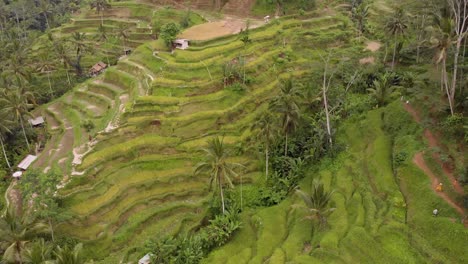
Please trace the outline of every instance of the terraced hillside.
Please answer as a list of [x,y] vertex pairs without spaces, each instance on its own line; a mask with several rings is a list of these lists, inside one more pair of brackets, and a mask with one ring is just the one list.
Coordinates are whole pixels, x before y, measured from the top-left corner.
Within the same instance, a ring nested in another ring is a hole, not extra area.
[[[250,32],[251,43],[245,44],[236,36],[228,36],[213,40],[193,43],[189,50],[178,50],[173,54],[157,50],[161,43],[157,41],[147,43],[139,47],[129,56],[121,60],[102,75],[83,84],[59,100],[47,106],[44,110],[52,136],[45,151],[49,155],[41,155],[35,166],[47,169],[58,164],[68,175],[65,187],[59,191],[65,205],[74,216],[72,220],[59,226],[60,230],[71,236],[88,242],[95,258],[103,257],[131,245],[141,245],[147,238],[167,234],[175,234],[195,227],[203,220],[209,195],[207,178],[193,175],[194,165],[203,158],[199,150],[213,136],[223,136],[225,144],[237,145],[249,135],[250,122],[267,106],[266,100],[276,92],[280,81],[292,76],[303,77],[314,66],[304,56],[318,60],[319,55],[309,50],[340,45],[344,48],[348,46],[343,40],[348,33],[340,27],[342,18],[328,16],[320,17],[316,14],[307,14],[302,17],[287,17]],[[245,71],[250,83],[245,92],[223,87],[222,66],[228,61],[234,62],[240,54],[246,57]],[[240,153],[233,159],[246,165],[244,182],[255,181],[261,173],[258,161]],[[96,125],[89,134],[84,127],[88,119]],[[119,256],[112,256],[105,261],[115,261]],[[302,38],[308,39],[306,46]]]
[[[413,164],[412,159],[408,158],[400,165],[392,164],[392,154],[405,152],[411,158],[422,146],[417,136],[421,131],[398,101],[389,107],[371,112],[362,118],[350,120],[345,124],[339,136],[339,142],[347,148],[334,160],[324,160],[317,169],[319,173],[311,172],[301,184],[301,189],[309,192],[313,178],[320,178],[329,189],[335,190],[333,197],[333,206],[337,208],[328,219],[328,227],[323,229],[314,228],[299,206],[303,203],[300,198],[293,196],[276,206],[243,213],[243,227],[230,243],[214,251],[203,263],[465,263],[467,259],[464,249],[468,235],[467,229],[459,222],[460,216],[458,212],[432,191],[429,178]],[[395,141],[383,130],[387,125],[399,130]],[[445,212],[437,218],[432,216],[433,207]],[[383,113],[393,113],[382,121]]]
[[[85,8],[80,9],[80,12],[71,18],[70,22],[50,31],[55,43],[62,43],[73,39],[73,34],[78,33],[84,34],[82,44],[87,46],[86,51],[81,60],[85,74],[90,67],[99,61],[102,61],[108,64],[115,64],[118,58],[125,54],[125,50],[129,49],[133,49],[144,43],[157,38],[157,28],[169,22],[173,22],[180,23],[182,20],[187,19],[188,26],[197,25],[205,20],[195,12],[190,12],[187,16],[187,11],[182,9],[176,9],[169,6],[165,7],[150,2],[134,1],[113,1],[109,9],[106,9],[98,13],[95,9]],[[34,50],[48,49],[44,47],[48,36],[42,36],[36,44]],[[73,59],[75,54],[75,49],[68,49],[68,55]]]

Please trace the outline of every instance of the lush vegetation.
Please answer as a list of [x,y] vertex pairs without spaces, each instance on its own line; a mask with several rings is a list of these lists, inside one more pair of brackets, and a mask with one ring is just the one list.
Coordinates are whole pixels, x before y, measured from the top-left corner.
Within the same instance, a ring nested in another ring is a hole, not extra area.
[[[159,6],[151,1],[31,1],[0,2],[0,70],[0,177],[4,178],[0,185],[0,245],[1,263],[132,263],[148,253],[154,263],[426,263],[465,263],[468,259],[465,251],[467,195],[466,179],[467,108],[465,42],[468,29],[465,0],[388,1],[382,0],[324,1],[254,1],[251,14],[281,16],[255,29],[248,20],[239,33],[203,41],[192,41],[186,50],[173,49],[173,42],[183,29],[205,21],[196,10],[176,3],[175,7]],[[37,154],[38,158],[18,181],[10,177],[25,154]],[[88,69],[100,60],[111,66],[95,78],[89,75]],[[209,1],[215,12],[243,1]],[[28,119],[43,115],[46,125],[33,128]],[[206,11],[200,11],[209,19],[223,19]],[[437,183],[443,183],[443,191],[435,190]],[[431,215],[438,208],[438,217]]]

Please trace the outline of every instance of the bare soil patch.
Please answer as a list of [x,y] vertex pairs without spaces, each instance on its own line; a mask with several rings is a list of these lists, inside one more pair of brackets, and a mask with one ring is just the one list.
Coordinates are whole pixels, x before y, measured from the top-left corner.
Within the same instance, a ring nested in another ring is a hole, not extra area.
[[[231,34],[236,34],[246,27],[246,19],[236,17],[232,16],[225,16],[224,18],[218,21],[213,21],[191,27],[180,34],[178,37],[193,40],[206,40],[214,38]],[[249,28],[255,28],[260,26],[264,24],[264,22],[259,20],[249,20],[250,22]]]
[[369,41],[368,43],[367,41],[366,48],[364,49],[369,50],[372,52],[375,52],[379,50],[381,48],[382,44],[378,42],[374,41]]
[[371,56],[370,57],[366,57],[359,60],[359,63],[363,65],[368,64],[374,64],[375,62],[375,57]]

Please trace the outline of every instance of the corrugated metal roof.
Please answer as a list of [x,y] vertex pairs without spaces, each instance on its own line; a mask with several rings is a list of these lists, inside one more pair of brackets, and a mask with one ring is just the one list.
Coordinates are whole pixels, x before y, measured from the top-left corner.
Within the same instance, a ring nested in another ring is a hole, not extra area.
[[33,155],[27,155],[26,158],[25,158],[19,163],[18,168],[20,168],[24,170],[26,170],[32,163],[33,162],[37,159],[37,156]]
[[45,122],[44,118],[41,116],[39,116],[33,119],[29,119],[28,122],[32,125],[34,126],[42,124]]

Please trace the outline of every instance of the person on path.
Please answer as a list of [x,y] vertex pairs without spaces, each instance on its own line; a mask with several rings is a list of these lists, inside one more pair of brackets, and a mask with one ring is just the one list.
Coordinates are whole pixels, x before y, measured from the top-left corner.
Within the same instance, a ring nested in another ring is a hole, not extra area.
[[441,192],[443,191],[443,184],[441,183],[440,182],[436,188],[436,191]]

